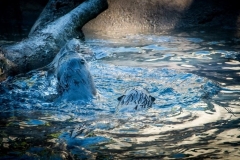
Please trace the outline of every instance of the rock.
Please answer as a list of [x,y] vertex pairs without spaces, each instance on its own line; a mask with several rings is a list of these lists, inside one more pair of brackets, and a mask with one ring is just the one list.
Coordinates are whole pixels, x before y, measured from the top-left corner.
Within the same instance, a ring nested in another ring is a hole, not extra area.
[[227,0],[178,0],[174,1],[164,0],[148,0],[150,1],[142,0],[108,0],[109,4],[109,8],[101,14],[95,19],[86,24],[83,28],[85,33],[89,32],[89,34],[96,32],[103,35],[109,34],[111,36],[114,32],[114,36],[124,36],[127,34],[138,34],[144,32],[161,32],[170,30],[181,29],[187,29],[197,27],[196,30],[202,27],[214,27],[214,30],[218,29],[229,28],[236,30],[240,27],[240,23],[239,16],[240,11],[238,7],[238,2],[233,0],[225,1]]

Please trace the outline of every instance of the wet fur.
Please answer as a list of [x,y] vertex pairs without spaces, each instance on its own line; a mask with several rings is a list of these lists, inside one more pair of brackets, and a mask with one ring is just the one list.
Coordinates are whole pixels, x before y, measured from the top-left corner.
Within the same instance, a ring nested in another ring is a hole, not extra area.
[[80,41],[76,39],[72,39],[61,49],[52,62],[47,66],[49,75],[54,74],[58,81],[57,88],[58,93],[59,92],[60,96],[58,100],[65,100],[69,101],[74,100],[89,100],[93,98],[96,94],[96,90],[94,82],[90,72],[88,68],[88,65],[85,59],[80,52],[81,45]]
[[118,99],[119,102],[117,108],[117,112],[127,110],[127,111],[142,110],[150,108],[155,100],[155,98],[150,95],[146,90],[142,89],[138,89],[134,88],[134,89],[127,90],[124,95],[120,96]]

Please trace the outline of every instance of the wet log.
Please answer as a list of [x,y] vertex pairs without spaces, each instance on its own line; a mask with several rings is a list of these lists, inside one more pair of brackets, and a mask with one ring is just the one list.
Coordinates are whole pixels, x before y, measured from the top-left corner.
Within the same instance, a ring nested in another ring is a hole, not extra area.
[[[28,38],[20,42],[13,45],[7,46],[2,46],[0,49],[0,81],[4,80],[9,76],[15,75],[20,73],[24,73],[37,68],[42,67],[46,65],[51,62],[60,49],[68,40],[78,36],[81,32],[81,28],[89,21],[94,18],[108,7],[107,0],[86,0],[72,10],[66,14],[62,16],[59,13],[58,16],[47,21],[43,20],[47,17],[44,18],[45,14],[48,15],[52,12],[50,8],[46,8],[52,5],[48,3],[45,9],[42,13],[43,18],[39,18],[33,27],[30,33]],[[54,3],[50,0],[49,3]]]
[[69,1],[63,0],[49,0],[49,1],[45,7],[42,11],[38,19],[36,20],[29,33],[29,36],[33,35],[36,31],[43,29],[45,26],[59,18],[63,16],[75,8],[83,2],[85,0],[67,0]]

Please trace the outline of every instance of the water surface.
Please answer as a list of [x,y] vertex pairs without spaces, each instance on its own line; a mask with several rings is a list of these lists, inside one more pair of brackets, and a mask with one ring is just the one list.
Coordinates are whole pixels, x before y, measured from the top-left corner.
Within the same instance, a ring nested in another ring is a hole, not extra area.
[[[88,63],[99,93],[92,102],[86,103],[78,101],[55,104],[50,100],[57,95],[56,86],[56,80],[53,76],[47,79],[47,71],[40,71],[15,77],[1,84],[0,92],[1,112],[0,138],[1,146],[0,155],[2,159],[11,158],[34,159],[116,159],[139,159],[173,159],[188,158],[235,159],[240,156],[239,146],[240,142],[240,122],[239,118],[240,108],[240,76],[239,47],[240,39],[232,37],[227,37],[225,33],[219,35],[209,34],[204,31],[181,32],[128,35],[121,37],[90,36],[86,38],[86,44],[94,54],[94,58]],[[140,87],[146,89],[156,100],[152,108],[146,111],[116,114],[115,109],[118,103],[117,98],[123,94],[125,90],[133,87]]]

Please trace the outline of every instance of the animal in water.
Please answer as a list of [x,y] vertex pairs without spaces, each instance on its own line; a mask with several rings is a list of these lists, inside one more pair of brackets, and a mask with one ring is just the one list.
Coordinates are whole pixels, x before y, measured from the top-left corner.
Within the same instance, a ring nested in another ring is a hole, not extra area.
[[61,96],[57,99],[61,101],[64,100],[68,101],[75,100],[88,100],[93,98],[96,94],[96,90],[94,82],[91,74],[89,70],[87,62],[83,56],[82,49],[81,50],[82,44],[78,39],[72,39],[66,43],[55,57],[53,61],[48,65],[44,68],[48,71],[48,78],[52,75],[57,78],[58,83],[57,84],[57,90]]
[[91,74],[88,68],[88,65],[86,61],[81,55],[76,52],[72,51],[70,51],[64,54],[66,55],[59,58],[57,67],[55,73],[56,76],[58,81],[57,89],[61,96],[62,101],[63,100],[89,100],[93,98],[96,94],[96,90],[94,82]]
[[76,55],[77,52],[79,56],[80,55],[87,58],[93,54],[93,52],[92,54],[83,43],[78,39],[73,38],[73,39],[68,41],[61,49],[55,57],[51,63],[43,68],[42,69],[48,70],[49,73],[55,72],[59,65],[59,60],[65,57],[69,57],[72,55],[70,54]]
[[124,95],[120,96],[118,99],[119,102],[117,108],[117,112],[131,111],[135,111],[144,110],[150,108],[155,100],[155,98],[150,95],[147,90],[143,89],[133,88],[134,89],[126,90]]

